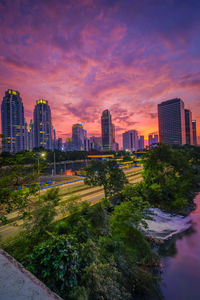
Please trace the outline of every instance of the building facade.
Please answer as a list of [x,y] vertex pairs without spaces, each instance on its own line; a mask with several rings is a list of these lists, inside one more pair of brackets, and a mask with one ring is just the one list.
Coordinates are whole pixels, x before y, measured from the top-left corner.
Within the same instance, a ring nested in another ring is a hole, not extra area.
[[99,137],[92,136],[91,138],[90,136],[90,140],[91,148],[92,150],[96,150],[101,151],[102,149],[102,139],[103,138]]
[[138,139],[138,150],[143,150],[144,148],[144,136],[139,136]]
[[185,128],[185,118],[184,103],[181,99],[177,98],[159,103],[158,106],[158,110],[159,132],[159,141],[162,143],[172,145],[183,145],[186,143]]
[[48,101],[42,99],[37,101],[36,100],[36,105],[34,111],[34,147],[38,148],[42,147],[48,150],[52,150],[52,133],[51,112],[49,104],[48,106]]
[[30,122],[28,128],[28,150],[31,151],[33,150],[34,146],[34,131],[33,120],[30,120]]
[[72,141],[74,150],[81,151],[85,150],[84,149],[84,138],[85,138],[84,134],[84,130],[82,124],[74,124],[72,127]]
[[190,110],[189,109],[185,109],[185,126],[186,140],[186,144],[191,145],[193,144],[193,138],[192,123],[192,114]]
[[26,121],[26,119],[24,119],[24,148],[25,150],[29,150],[28,143],[28,125]]
[[198,144],[197,137],[196,122],[196,120],[192,120],[192,133],[193,141],[193,145],[197,145]]
[[102,139],[102,148],[105,152],[106,151],[112,150],[112,146],[113,140],[114,132],[112,124],[112,118],[110,113],[109,110],[104,110],[101,117],[101,121]]
[[73,151],[74,149],[73,145],[72,138],[66,138],[66,140],[64,144],[64,151]]
[[151,133],[148,137],[148,143],[149,147],[153,147],[157,145],[155,144],[158,144],[158,135],[152,134]]
[[1,109],[2,132],[3,136],[2,151],[4,152],[8,152],[15,153],[26,150],[25,149],[24,130],[24,109],[21,97],[19,92],[10,89],[5,92],[5,95],[2,102]]
[[123,134],[123,150],[137,151],[138,149],[138,132],[135,130],[130,130],[124,133]]

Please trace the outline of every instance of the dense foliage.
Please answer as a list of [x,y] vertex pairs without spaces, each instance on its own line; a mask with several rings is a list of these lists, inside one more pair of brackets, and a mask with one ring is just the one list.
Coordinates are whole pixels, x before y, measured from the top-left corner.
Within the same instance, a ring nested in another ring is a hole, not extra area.
[[40,167],[37,163],[34,163],[30,166],[26,166],[26,161],[33,158],[31,153],[27,153],[25,154],[16,154],[15,156],[9,155],[0,157],[0,221],[4,223],[7,221],[6,214],[12,211],[17,209],[21,212],[24,211],[30,201],[31,197],[37,193],[38,187],[36,180],[39,175]]
[[191,191],[195,190],[200,179],[200,147],[175,147],[173,148],[167,145],[162,144],[154,148],[151,151],[147,152],[143,160],[144,171],[143,173],[144,181],[137,187],[136,192],[143,196],[143,198],[148,200],[152,204],[158,207],[159,206],[166,209],[170,209],[180,211],[184,210],[187,207],[188,203],[191,199]]
[[60,199],[58,190],[51,190],[39,197],[29,215],[30,221],[22,232],[2,245],[3,248],[21,262],[49,287],[65,299],[78,300],[91,300],[96,299],[103,300],[144,298],[154,292],[159,293],[157,272],[159,264],[159,258],[153,251],[141,228],[146,226],[145,218],[147,210],[152,205],[171,210],[182,211],[188,205],[189,193],[195,189],[200,178],[200,152],[198,147],[192,147],[172,148],[161,144],[146,153],[143,160],[144,170],[143,174],[144,179],[141,183],[134,185],[127,184],[126,178],[115,162],[92,162],[87,169],[86,183],[93,186],[104,186],[106,199],[91,207],[88,202],[81,202],[74,196],[70,197],[62,209],[68,212],[69,216],[61,221],[53,222],[56,214],[56,208]]
[[85,168],[86,172],[85,184],[92,186],[103,186],[105,195],[106,198],[112,196],[116,194],[123,189],[124,185],[128,182],[125,175],[123,171],[119,169],[119,167],[116,161],[112,160],[106,161],[93,161],[95,160],[91,161],[90,165]]

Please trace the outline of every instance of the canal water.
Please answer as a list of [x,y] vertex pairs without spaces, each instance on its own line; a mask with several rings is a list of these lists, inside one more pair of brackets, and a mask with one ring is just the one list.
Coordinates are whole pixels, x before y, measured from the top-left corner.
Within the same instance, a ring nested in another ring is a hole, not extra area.
[[165,300],[200,300],[200,193],[195,197],[196,209],[190,213],[189,219],[183,219],[183,228],[186,223],[191,225],[186,231],[181,233],[177,236],[175,236],[168,240],[163,248],[160,253],[162,258],[163,271],[162,275],[163,281],[161,288]]

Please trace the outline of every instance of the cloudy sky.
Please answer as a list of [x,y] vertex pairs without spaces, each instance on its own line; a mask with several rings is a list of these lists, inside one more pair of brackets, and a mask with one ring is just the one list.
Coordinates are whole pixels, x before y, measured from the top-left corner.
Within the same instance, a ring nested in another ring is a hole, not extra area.
[[58,137],[66,137],[71,135],[71,127],[73,123],[81,122],[90,135],[100,135],[100,118],[102,110],[109,108],[116,128],[117,139],[119,142],[121,133],[129,129],[137,129],[140,134],[148,135],[148,133],[157,132],[157,103],[175,97],[183,98],[186,107],[192,110],[194,119],[200,124],[200,0],[68,0],[0,0],[0,96],[2,100],[6,89],[11,88],[19,91],[23,100],[25,111],[25,116],[29,122],[32,117],[35,100],[42,98],[48,100],[51,107],[53,125],[56,129]]

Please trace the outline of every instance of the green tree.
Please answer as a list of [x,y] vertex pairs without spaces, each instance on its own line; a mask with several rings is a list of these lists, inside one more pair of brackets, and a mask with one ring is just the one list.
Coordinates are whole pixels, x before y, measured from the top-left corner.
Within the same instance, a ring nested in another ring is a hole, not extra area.
[[46,234],[47,230],[51,229],[52,223],[57,213],[56,208],[60,199],[59,193],[59,189],[58,188],[54,189],[48,190],[45,194],[41,195],[39,199],[34,203],[34,207],[29,211],[29,216],[27,221],[24,226],[26,230],[26,232],[30,235],[33,240],[34,236],[36,240],[38,239],[40,240],[44,234]]
[[24,258],[27,254],[31,253],[33,249],[33,245],[37,245],[38,243],[47,239],[52,236],[53,222],[56,215],[56,207],[58,203],[59,199],[59,189],[51,189],[44,194],[36,201],[34,203],[29,212],[24,220],[24,224],[22,228],[17,235],[12,236],[2,243],[1,247],[5,249],[9,253],[22,263]]
[[65,299],[68,299],[69,294],[75,286],[78,286],[78,278],[80,275],[80,264],[79,245],[75,237],[71,235],[61,235],[46,241],[42,243],[35,247],[31,255],[27,256],[24,262],[28,270],[29,270],[48,286],[51,289]]
[[152,149],[144,156],[143,163],[144,168],[143,175],[144,179],[143,190],[143,194],[144,198],[148,200],[151,204],[165,208],[174,209],[180,211],[185,208],[188,202],[189,198],[188,196],[190,191],[195,187],[197,180],[195,173],[196,169],[193,164],[193,158],[182,148],[173,148],[167,145],[160,144],[156,147]]
[[32,153],[28,153],[5,156],[3,154],[0,158],[0,218],[2,222],[6,222],[6,214],[14,210],[19,210],[21,215],[27,206],[31,202],[32,196],[36,194],[38,190],[38,185],[36,182],[38,175],[38,169],[37,164],[26,165],[26,161],[32,157]]
[[110,160],[108,161],[92,161],[90,165],[89,166],[85,168],[86,172],[85,184],[86,184],[90,186],[103,186],[104,188],[105,197],[107,198],[112,196],[121,191],[126,183],[128,182],[124,173],[119,167],[116,161]]

